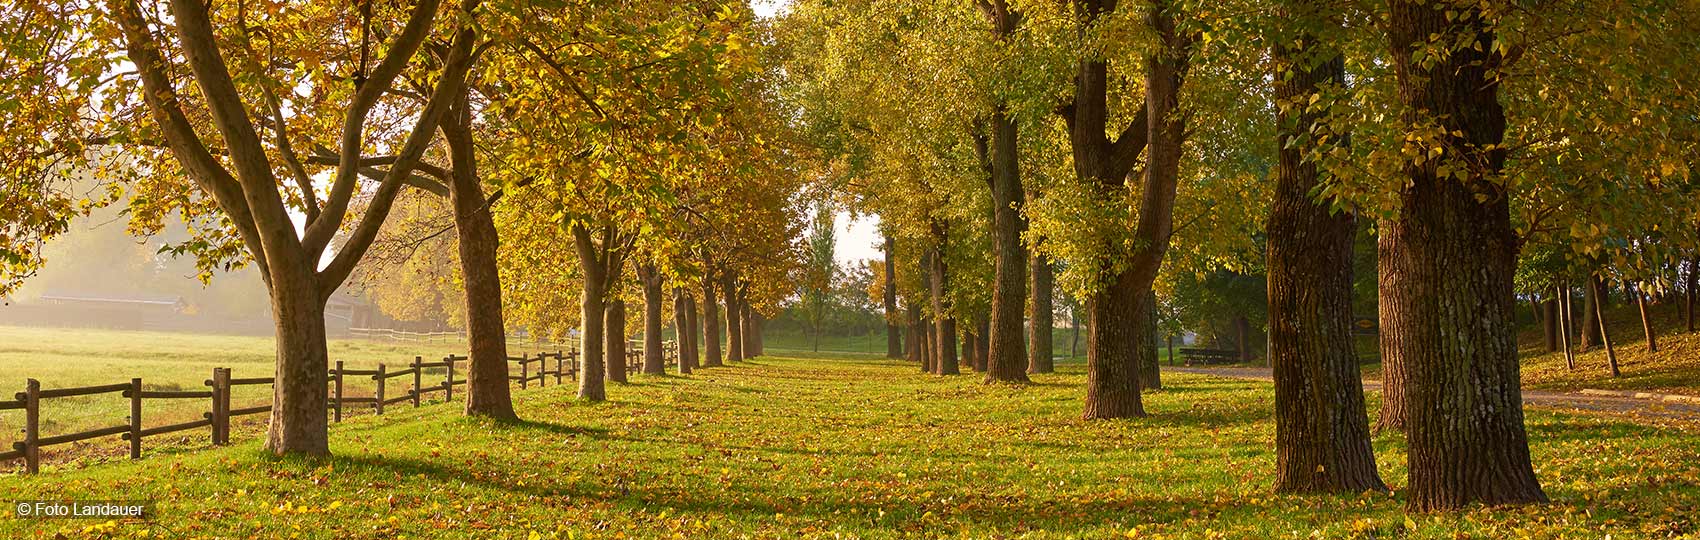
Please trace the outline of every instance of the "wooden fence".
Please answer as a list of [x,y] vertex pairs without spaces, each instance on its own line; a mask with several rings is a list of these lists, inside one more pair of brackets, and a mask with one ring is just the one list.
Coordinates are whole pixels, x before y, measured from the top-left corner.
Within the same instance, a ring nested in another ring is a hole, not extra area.
[[[0,411],[18,409],[24,410],[23,440],[12,443],[12,450],[0,453],[0,462],[24,458],[27,472],[38,473],[41,448],[115,435],[128,442],[131,460],[141,458],[143,438],[200,428],[210,428],[210,442],[215,445],[229,444],[231,418],[271,412],[271,405],[232,409],[231,404],[232,389],[243,386],[274,384],[275,377],[234,378],[230,368],[214,368],[210,379],[204,381],[207,391],[145,390],[142,378],[133,378],[127,383],[43,390],[36,379],[28,379],[24,391],[16,393],[13,400],[0,401]],[[442,392],[444,401],[453,400],[456,387],[466,384],[466,378],[456,378],[456,367],[469,361],[466,356],[450,355],[439,361],[427,362],[417,356],[403,369],[391,371],[382,363],[372,370],[347,369],[341,360],[328,372],[330,387],[326,406],[331,409],[333,422],[340,422],[346,409],[370,408],[374,414],[383,415],[386,406],[409,402],[415,407],[421,406],[426,395]],[[40,432],[41,404],[44,399],[98,395],[120,392],[130,403],[130,413],[125,424],[60,435],[43,437]],[[578,351],[558,351],[508,358],[508,363],[518,366],[519,374],[509,373],[508,379],[524,390],[533,384],[542,389],[551,377],[556,385],[578,380]],[[208,399],[210,408],[199,420],[149,427],[145,426],[142,411],[143,400],[180,400]],[[345,393],[345,382],[351,378],[372,380],[376,386],[371,396],[350,396]],[[642,349],[629,348],[625,359],[629,370],[636,371],[642,367]],[[411,385],[403,392],[390,394],[388,380],[411,377]],[[441,381],[425,385],[426,369],[444,368]],[[668,358],[676,360],[676,348],[671,341],[663,346]]]

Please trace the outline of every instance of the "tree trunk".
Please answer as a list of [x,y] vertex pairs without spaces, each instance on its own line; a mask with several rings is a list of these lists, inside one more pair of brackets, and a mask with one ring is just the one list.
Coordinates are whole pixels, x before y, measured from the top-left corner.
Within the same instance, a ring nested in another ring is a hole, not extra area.
[[1078,310],[1071,308],[1070,313],[1071,338],[1070,349],[1070,361],[1078,357],[1078,351],[1080,339],[1080,322]]
[[1637,287],[1634,292],[1638,306],[1639,312],[1643,326],[1648,352],[1658,352],[1657,339],[1646,304],[1646,294]]
[[901,358],[904,353],[903,342],[900,334],[901,330],[898,324],[899,311],[897,305],[897,297],[895,251],[895,238],[887,232],[884,237],[883,249],[884,255],[883,307],[885,316],[887,340],[887,357],[893,359]]
[[975,335],[975,344],[976,362],[982,371],[988,369],[990,362],[990,348],[989,321],[983,319],[980,323],[979,333]]
[[1233,320],[1238,358],[1241,363],[1250,363],[1253,359],[1249,341],[1250,326],[1249,319],[1243,315],[1237,315]]
[[935,373],[939,364],[938,342],[938,323],[929,319],[923,326],[923,330],[925,334],[923,349],[923,357],[926,361],[922,366],[923,373]]
[[1543,331],[1543,341],[1546,352],[1550,353],[1559,351],[1560,342],[1559,335],[1561,326],[1558,315],[1559,307],[1556,298],[1548,298],[1536,304],[1536,312]]
[[625,303],[623,299],[617,298],[608,303],[605,313],[605,321],[606,381],[624,383],[628,382],[627,371],[627,340]]
[[1145,416],[1140,391],[1138,354],[1134,349],[1137,333],[1144,327],[1141,301],[1146,291],[1124,276],[1115,280],[1109,288],[1089,298],[1087,304],[1090,320],[1088,331],[1088,376],[1084,418],[1089,419],[1123,418]]
[[1140,309],[1147,315],[1141,319],[1141,327],[1134,335],[1135,341],[1133,345],[1140,369],[1141,389],[1153,390],[1162,389],[1158,349],[1157,313],[1154,292],[1148,292],[1142,300]]
[[664,374],[666,361],[663,348],[662,331],[663,327],[662,306],[663,297],[662,276],[655,268],[646,265],[640,269],[640,278],[643,288],[645,305],[644,310],[644,358],[642,370],[644,374]]
[[967,368],[975,369],[974,362],[978,362],[978,358],[974,358],[974,336],[964,331],[957,341],[957,345],[959,345],[959,357],[962,361],[967,363]]
[[587,228],[581,224],[573,224],[572,230],[583,276],[581,283],[581,316],[579,398],[591,401],[602,401],[606,399],[604,376],[605,356],[605,322],[607,279],[607,268],[604,264],[605,252],[600,252],[593,242]]
[[1393,222],[1387,221],[1377,225],[1378,346],[1381,360],[1382,402],[1375,428],[1377,432],[1388,429],[1404,432],[1406,427],[1405,361],[1402,355],[1403,345],[1401,341],[1408,332],[1401,329],[1408,321],[1392,299],[1404,288],[1404,276],[1400,267],[1395,264],[1395,256],[1401,249],[1401,240]]
[[948,307],[945,297],[948,290],[948,277],[943,255],[947,239],[944,227],[935,221],[931,227],[935,243],[928,261],[930,269],[929,288],[936,327],[935,334],[935,351],[938,357],[934,363],[934,373],[940,375],[956,375],[960,373],[955,346],[957,340],[955,319],[947,315]]
[[[1402,248],[1392,255],[1406,285],[1389,299],[1409,323],[1396,328],[1406,371],[1409,509],[1419,512],[1458,509],[1477,502],[1491,505],[1546,501],[1532,468],[1523,416],[1516,342],[1514,278],[1519,240],[1510,219],[1510,195],[1496,177],[1503,171],[1505,118],[1490,71],[1501,61],[1492,27],[1478,4],[1393,0],[1387,25],[1406,125],[1436,125],[1447,150],[1443,158],[1404,163],[1400,216],[1394,223]],[[1413,59],[1412,50],[1422,50],[1434,43],[1459,43],[1439,59]],[[1442,165],[1465,168],[1463,179],[1439,171]]]
[[1700,287],[1700,258],[1690,258],[1687,262],[1687,272],[1685,284],[1685,322],[1687,331],[1692,333],[1695,329],[1695,309],[1697,292],[1695,288]]
[[686,288],[680,287],[681,294],[683,294],[685,302],[685,315],[686,323],[683,335],[687,347],[684,357],[693,371],[702,366],[701,359],[701,349],[702,331],[698,314],[699,312],[695,298]]
[[499,239],[476,166],[475,148],[467,97],[463,94],[439,127],[450,149],[451,167],[448,190],[458,238],[457,244],[462,275],[469,351],[469,364],[464,414],[510,420],[518,419],[512,405],[508,375],[505,328],[502,307],[502,291],[497,259]]
[[1028,344],[1028,373],[1051,373],[1055,371],[1053,356],[1054,308],[1054,275],[1048,260],[1044,255],[1035,252],[1031,255],[1032,313],[1029,325],[1030,338]]
[[[266,448],[275,454],[328,455],[327,408],[328,355],[325,328],[324,302],[311,281],[304,279],[284,279],[274,262],[271,278],[271,294],[277,352],[277,367],[272,408]],[[306,278],[311,274],[303,272],[292,272],[294,278]]]
[[[1180,107],[1180,89],[1190,60],[1191,34],[1177,30],[1175,16],[1179,8],[1163,0],[1155,0],[1146,16],[1160,48],[1146,61],[1144,126],[1131,125],[1114,144],[1106,141],[1108,68],[1103,61],[1083,61],[1077,74],[1071,133],[1077,176],[1092,183],[1102,199],[1116,202],[1127,199],[1127,176],[1142,146],[1146,156],[1133,239],[1139,246],[1127,256],[1128,266],[1105,279],[1101,290],[1087,298],[1089,317],[1087,394],[1083,416],[1092,419],[1145,416],[1140,394],[1138,354],[1134,351],[1135,333],[1143,331],[1150,313],[1140,308],[1140,299],[1150,292],[1168,247],[1173,227],[1173,212],[1185,136],[1186,115]],[[1093,19],[1103,14],[1101,8],[1091,13]]]
[[751,323],[750,330],[754,336],[753,343],[754,347],[751,353],[754,357],[765,356],[765,317],[752,309],[750,319]]
[[905,343],[908,360],[917,364],[925,371],[927,364],[924,353],[924,345],[925,341],[922,320],[920,314],[919,304],[914,302],[908,302],[905,317],[907,334]]
[[1573,316],[1573,300],[1570,285],[1566,283],[1555,288],[1555,295],[1558,300],[1559,310],[1558,317],[1560,326],[1559,331],[1564,354],[1567,364],[1567,369],[1574,371],[1576,366],[1575,361],[1575,355],[1570,336],[1574,335],[1575,320]]
[[689,356],[689,342],[690,326],[688,320],[689,309],[684,289],[676,287],[674,289],[673,316],[673,323],[676,329],[675,346],[679,372],[683,374],[692,374],[694,369]]
[[703,367],[719,367],[723,366],[721,354],[719,308],[717,299],[716,288],[712,275],[705,277],[703,281],[703,302],[701,308],[704,321],[703,337],[706,343]]
[[[1343,57],[1330,45],[1317,45],[1318,38],[1306,32],[1273,48],[1278,71],[1274,81],[1278,112],[1278,160],[1275,191],[1267,226],[1267,280],[1269,307],[1269,362],[1274,371],[1277,462],[1275,492],[1289,493],[1386,491],[1386,486],[1377,473],[1352,330],[1353,248],[1357,225],[1352,213],[1334,212],[1311,196],[1322,177],[1317,165],[1303,157],[1315,148],[1309,127],[1325,117],[1320,111],[1312,112],[1306,106],[1328,85],[1345,85]],[[1321,0],[1296,0],[1283,5],[1307,22],[1324,15]],[[1311,59],[1319,53],[1329,56],[1319,64]]]
[[994,284],[990,314],[990,347],[988,364],[985,369],[987,382],[1027,382],[1026,344],[1023,336],[1027,289],[1027,250],[1022,246],[1021,236],[1027,227],[1019,208],[1025,200],[1019,172],[1016,120],[999,107],[992,117],[993,141],[991,186],[993,213]]
[[1603,295],[1603,286],[1596,276],[1591,275],[1585,279],[1584,288],[1584,309],[1579,349],[1584,352],[1601,343],[1602,339],[1601,331],[1604,326],[1598,317],[1603,311],[1600,305],[1608,301]]
[[747,295],[749,284],[746,282],[739,285],[737,289],[737,295],[740,315],[742,343],[741,353],[744,359],[750,359],[758,356],[756,342],[757,332],[754,327],[755,315],[749,304]]
[[738,297],[737,288],[737,278],[731,270],[727,270],[721,280],[721,291],[724,298],[727,362],[738,362],[745,358],[743,345],[741,308]]
[[1594,304],[1594,313],[1600,336],[1600,343],[1604,346],[1608,363],[1608,373],[1615,378],[1621,375],[1614,347],[1610,337],[1607,321],[1602,307],[1607,301],[1604,282],[1597,277],[1593,277],[1593,286],[1597,288],[1597,300]]

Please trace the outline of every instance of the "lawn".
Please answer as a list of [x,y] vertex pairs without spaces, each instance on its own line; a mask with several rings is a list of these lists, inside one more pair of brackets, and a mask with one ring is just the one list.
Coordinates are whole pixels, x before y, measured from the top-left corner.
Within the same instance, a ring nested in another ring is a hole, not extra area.
[[[976,377],[925,376],[904,363],[856,358],[764,358],[689,376],[640,376],[610,389],[610,402],[592,405],[576,401],[570,386],[518,392],[516,406],[527,422],[508,425],[460,417],[454,404],[401,409],[383,417],[366,416],[331,427],[332,459],[270,459],[251,436],[228,448],[152,453],[144,460],[0,478],[0,490],[13,498],[144,499],[156,503],[154,522],[140,523],[0,519],[0,537],[34,538],[151,535],[172,538],[939,538],[1426,538],[1679,537],[1700,532],[1700,430],[1692,426],[1638,426],[1611,419],[1531,411],[1528,420],[1536,466],[1554,504],[1434,515],[1407,515],[1399,495],[1272,496],[1272,393],[1269,384],[1172,374],[1167,389],[1148,394],[1149,419],[1087,422],[1079,419],[1084,374],[1074,365],[1025,387],[982,385]],[[1396,488],[1404,484],[1402,440],[1385,433],[1375,441],[1382,473]]]

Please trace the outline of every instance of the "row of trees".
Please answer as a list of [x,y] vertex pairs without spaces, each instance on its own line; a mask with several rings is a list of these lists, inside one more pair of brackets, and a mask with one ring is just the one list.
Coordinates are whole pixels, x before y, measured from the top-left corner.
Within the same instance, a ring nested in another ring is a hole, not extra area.
[[[879,215],[887,236],[887,315],[909,328],[911,356],[933,373],[956,374],[959,331],[987,341],[982,367],[977,346],[966,346],[989,381],[1019,382],[1049,369],[1048,354],[1021,359],[1023,310],[1047,331],[1055,285],[1084,300],[1090,332],[1085,418],[1143,417],[1142,390],[1160,384],[1154,368],[1160,313],[1152,296],[1195,285],[1213,273],[1267,274],[1268,345],[1277,385],[1278,490],[1298,492],[1385,489],[1376,468],[1352,335],[1354,246],[1362,229],[1373,230],[1385,393],[1381,425],[1405,431],[1409,442],[1409,505],[1418,511],[1545,500],[1529,461],[1514,337],[1517,286],[1544,293],[1604,273],[1654,291],[1671,285],[1675,264],[1700,250],[1693,178],[1697,150],[1695,14],[1657,1],[1527,7],[1452,0],[1222,2],[1079,0],[1064,1],[798,1],[779,27],[790,91],[803,106],[802,133],[831,160],[831,177],[853,209]],[[1048,331],[1026,340],[1031,352],[1049,351]]]
[[[8,289],[43,263],[39,247],[92,207],[123,201],[139,233],[179,218],[193,234],[168,250],[195,257],[203,273],[253,266],[267,288],[278,342],[277,381],[267,447],[277,453],[327,454],[325,303],[357,270],[378,283],[427,267],[458,291],[471,346],[467,414],[514,418],[507,382],[506,334],[512,324],[555,337],[576,326],[582,343],[581,398],[605,399],[605,380],[624,381],[624,291],[641,291],[648,371],[661,371],[661,306],[671,298],[678,329],[705,327],[703,366],[739,359],[758,346],[760,321],[789,291],[798,263],[795,227],[805,149],[794,144],[768,55],[769,32],[742,1],[628,2],[615,11],[595,2],[420,1],[403,3],[240,1],[214,4],[198,0],[81,2],[66,0],[8,5],[0,14],[6,33],[3,94],[6,184],[0,195],[6,218],[0,246]],[[91,173],[105,181],[95,197],[81,197],[65,179]],[[680,331],[687,370],[695,365],[698,332]],[[727,333],[724,356],[719,335],[722,317]]]

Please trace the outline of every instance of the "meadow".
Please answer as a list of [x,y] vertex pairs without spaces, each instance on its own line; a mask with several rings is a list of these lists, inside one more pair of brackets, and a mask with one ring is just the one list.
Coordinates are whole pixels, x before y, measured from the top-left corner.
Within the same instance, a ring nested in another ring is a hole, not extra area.
[[0,537],[33,538],[517,538],[1581,538],[1674,538],[1700,534],[1700,426],[1638,425],[1616,419],[1531,410],[1528,421],[1535,464],[1552,504],[1428,515],[1402,511],[1403,437],[1385,432],[1374,439],[1381,472],[1394,492],[1312,497],[1272,495],[1273,443],[1272,391],[1268,383],[1179,374],[1167,376],[1168,388],[1148,394],[1149,419],[1086,422],[1079,418],[1084,370],[1070,365],[1025,387],[980,384],[978,377],[930,377],[901,362],[820,355],[812,359],[762,358],[687,376],[640,376],[610,388],[610,402],[579,402],[570,386],[519,391],[515,402],[524,422],[505,424],[461,417],[455,403],[401,409],[381,417],[365,416],[332,426],[330,459],[273,458],[263,452],[252,430],[230,447],[153,453],[141,461],[49,467],[42,476],[0,476],[0,490],[17,498],[150,500],[155,506],[152,522],[0,519]]

